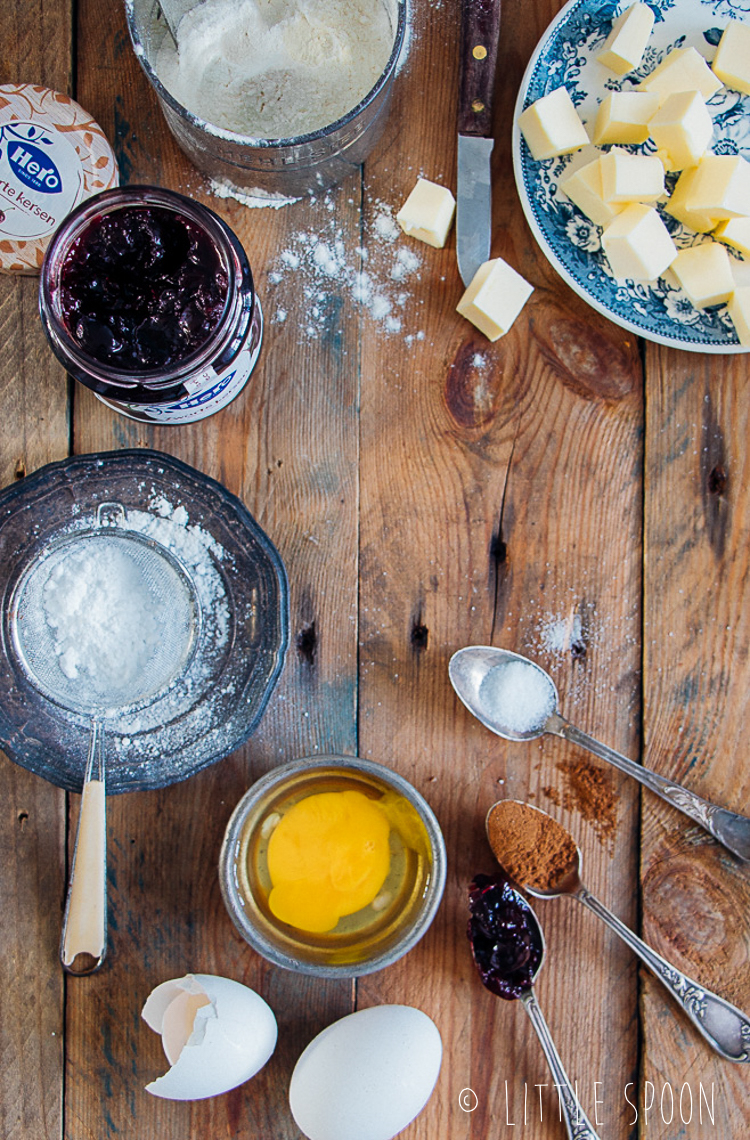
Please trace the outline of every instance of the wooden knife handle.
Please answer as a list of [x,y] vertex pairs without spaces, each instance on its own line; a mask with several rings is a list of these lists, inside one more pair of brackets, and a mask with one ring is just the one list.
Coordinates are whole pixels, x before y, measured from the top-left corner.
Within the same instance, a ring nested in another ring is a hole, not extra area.
[[488,137],[492,137],[492,105],[499,35],[501,0],[462,0],[461,53],[460,59],[461,71],[458,118],[458,130],[460,134]]

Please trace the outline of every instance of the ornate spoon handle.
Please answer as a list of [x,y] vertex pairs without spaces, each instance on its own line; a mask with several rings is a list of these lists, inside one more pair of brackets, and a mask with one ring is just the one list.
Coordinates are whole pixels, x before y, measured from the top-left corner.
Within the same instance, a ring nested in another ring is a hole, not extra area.
[[552,713],[545,725],[545,731],[562,737],[586,749],[637,780],[704,828],[729,850],[743,860],[750,861],[750,819],[712,804],[683,786],[643,767],[569,723],[557,713]]
[[583,885],[572,894],[615,931],[654,973],[681,1006],[694,1025],[716,1052],[728,1061],[750,1063],[750,1019],[727,1001],[707,990],[679,971],[654,951],[617,918],[593,895]]
[[558,1093],[569,1140],[600,1140],[585,1115],[577,1098],[572,1091],[569,1080],[547,1025],[532,989],[528,988],[520,997],[535,1029],[553,1077]]

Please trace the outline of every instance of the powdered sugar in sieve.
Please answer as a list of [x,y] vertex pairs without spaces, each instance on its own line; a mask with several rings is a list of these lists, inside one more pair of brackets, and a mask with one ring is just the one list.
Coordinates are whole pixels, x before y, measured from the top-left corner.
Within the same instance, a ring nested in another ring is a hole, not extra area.
[[[96,528],[72,534],[48,547],[26,570],[15,588],[11,616],[11,633],[18,657],[31,682],[50,700],[74,712],[103,714],[150,701],[165,690],[188,665],[195,643],[201,612],[192,578],[169,550],[159,543],[117,525],[104,525],[101,508]],[[118,503],[115,511],[120,522],[125,515]]]

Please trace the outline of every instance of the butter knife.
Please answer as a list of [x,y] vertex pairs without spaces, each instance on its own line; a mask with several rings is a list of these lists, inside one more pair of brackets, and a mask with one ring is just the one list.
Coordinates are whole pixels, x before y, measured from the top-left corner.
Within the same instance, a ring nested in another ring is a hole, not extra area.
[[489,258],[491,237],[491,184],[490,163],[494,140],[492,136],[492,107],[499,33],[501,0],[463,0],[460,67],[461,71],[458,113],[458,151],[456,223],[458,268],[464,285],[468,286],[480,265]]

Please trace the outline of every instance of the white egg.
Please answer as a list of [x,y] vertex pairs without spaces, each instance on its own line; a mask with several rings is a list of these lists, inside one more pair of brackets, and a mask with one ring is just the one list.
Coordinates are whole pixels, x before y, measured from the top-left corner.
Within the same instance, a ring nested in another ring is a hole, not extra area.
[[142,1016],[151,1029],[161,1034],[164,1050],[171,1067],[166,1074],[146,1086],[146,1090],[159,1097],[177,1100],[201,1099],[226,1092],[254,1076],[265,1064],[273,1053],[277,1038],[277,1023],[272,1010],[256,992],[238,982],[218,976],[196,974],[162,983],[153,990],[143,1007]]
[[435,1023],[419,1009],[401,1005],[383,1005],[357,1011],[335,1022],[320,1033],[304,1050],[293,1071],[289,1095],[292,1114],[299,1128],[311,1140],[391,1140],[415,1118],[427,1103],[436,1083],[442,1061],[442,1041]]

